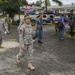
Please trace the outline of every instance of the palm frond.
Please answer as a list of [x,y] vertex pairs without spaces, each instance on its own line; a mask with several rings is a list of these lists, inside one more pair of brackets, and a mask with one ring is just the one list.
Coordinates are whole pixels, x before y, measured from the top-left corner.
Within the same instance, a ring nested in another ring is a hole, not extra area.
[[57,0],[51,0],[61,6],[64,4],[60,1],[58,0]]
[[51,4],[52,3],[48,0],[47,1],[47,5],[50,6]]

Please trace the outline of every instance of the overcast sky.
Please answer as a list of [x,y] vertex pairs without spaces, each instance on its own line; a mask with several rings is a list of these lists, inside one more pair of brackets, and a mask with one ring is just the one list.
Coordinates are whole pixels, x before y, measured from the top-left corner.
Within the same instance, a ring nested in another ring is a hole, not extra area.
[[[75,0],[60,0],[64,3],[62,4],[70,4],[75,3]],[[30,3],[32,3],[37,1],[39,0],[26,0]],[[55,3],[54,3],[50,0],[51,1],[51,5],[55,5]],[[43,1],[45,0],[41,0]]]

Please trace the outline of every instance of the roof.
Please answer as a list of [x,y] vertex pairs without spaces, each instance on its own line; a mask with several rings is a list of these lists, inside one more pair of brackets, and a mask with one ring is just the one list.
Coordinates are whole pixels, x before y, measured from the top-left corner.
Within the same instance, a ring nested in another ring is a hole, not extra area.
[[57,5],[49,6],[48,9],[75,9],[75,4],[67,4],[65,5],[59,6]]

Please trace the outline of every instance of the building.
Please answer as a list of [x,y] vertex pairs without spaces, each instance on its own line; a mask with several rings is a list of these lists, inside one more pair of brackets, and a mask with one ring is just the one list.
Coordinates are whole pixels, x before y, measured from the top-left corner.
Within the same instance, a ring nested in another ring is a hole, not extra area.
[[71,11],[69,10],[75,9],[75,3],[71,3],[73,4],[68,4],[60,6],[56,5],[54,6],[50,6],[49,5],[48,10],[52,11],[56,12],[54,11],[58,11],[60,13],[69,13]]

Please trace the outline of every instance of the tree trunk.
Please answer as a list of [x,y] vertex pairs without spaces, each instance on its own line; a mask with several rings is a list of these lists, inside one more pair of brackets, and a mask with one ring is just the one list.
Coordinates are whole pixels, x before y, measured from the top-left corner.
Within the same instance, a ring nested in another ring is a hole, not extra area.
[[19,14],[19,23],[20,21],[20,12]]
[[45,2],[46,12],[47,14],[47,0],[45,0]]

